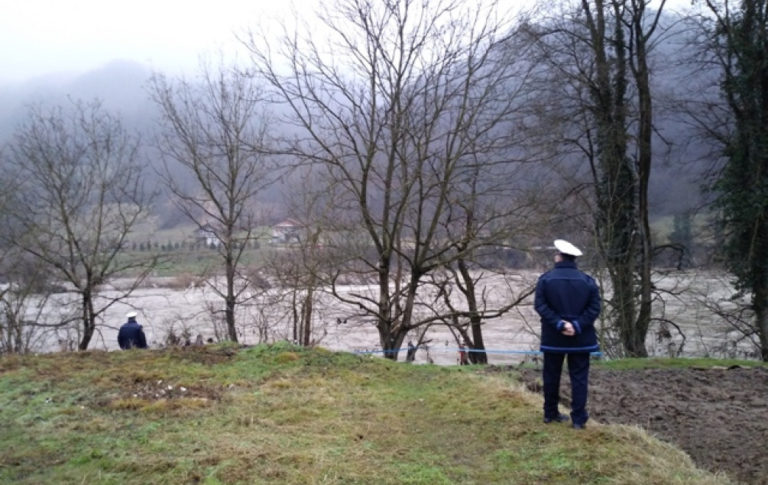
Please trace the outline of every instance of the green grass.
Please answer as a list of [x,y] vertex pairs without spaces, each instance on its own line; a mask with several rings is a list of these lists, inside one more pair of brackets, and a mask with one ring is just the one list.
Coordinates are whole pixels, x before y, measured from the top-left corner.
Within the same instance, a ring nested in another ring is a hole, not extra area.
[[479,373],[473,368],[409,365],[371,357],[296,348],[283,344],[242,349],[227,345],[161,351],[91,352],[1,358],[0,368],[0,483],[95,483],[136,484],[169,483],[408,484],[563,483],[712,484],[728,482],[695,468],[686,455],[634,428],[594,425],[583,431],[541,423],[541,398],[524,390],[513,373]]
[[[191,249],[186,248],[163,251],[155,249],[148,251],[126,251],[119,256],[120,265],[130,261],[141,260],[147,260],[153,257],[158,257],[160,261],[153,271],[153,276],[168,277],[174,276],[184,278],[184,277],[216,274],[223,272],[224,262],[222,257],[216,249],[204,248]],[[265,255],[271,248],[262,249],[247,249],[241,257],[239,264],[241,268],[258,265],[264,260]],[[138,272],[135,270],[127,271],[121,276],[132,276]]]

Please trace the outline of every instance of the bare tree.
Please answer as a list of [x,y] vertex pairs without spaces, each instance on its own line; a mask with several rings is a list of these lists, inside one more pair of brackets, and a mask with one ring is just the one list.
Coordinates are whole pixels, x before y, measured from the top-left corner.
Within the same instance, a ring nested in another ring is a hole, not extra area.
[[[97,325],[97,319],[113,304],[126,298],[135,290],[158,263],[158,257],[153,255],[134,255],[125,251],[139,224],[148,213],[151,195],[143,189],[138,151],[139,140],[124,129],[119,118],[106,112],[97,101],[89,102],[73,101],[69,106],[46,109],[40,106],[30,108],[27,121],[17,129],[9,146],[10,166],[18,175],[18,184],[14,193],[13,210],[9,215],[13,230],[6,236],[14,246],[33,256],[45,265],[53,279],[66,282],[78,297],[82,330],[78,347],[81,351],[87,349]],[[106,297],[100,291],[101,286],[116,276],[132,278],[130,284],[115,296]]]
[[[175,197],[182,212],[201,229],[212,232],[218,242],[215,246],[223,264],[225,282],[222,289],[214,280],[209,280],[210,286],[224,301],[224,315],[229,339],[237,343],[236,307],[248,294],[250,283],[242,268],[242,261],[249,243],[256,239],[256,198],[276,177],[265,153],[267,120],[260,88],[249,78],[223,66],[216,69],[203,65],[199,78],[193,82],[184,80],[171,81],[158,74],[151,79],[151,93],[161,112],[162,131],[159,137],[159,146],[165,162],[161,176]],[[191,183],[185,184],[179,177],[179,167],[184,175],[191,177]]]
[[[471,271],[468,261],[459,259],[454,265],[447,266],[444,271],[436,271],[430,274],[430,281],[437,288],[433,302],[424,303],[434,314],[439,316],[441,323],[449,328],[455,339],[457,344],[465,343],[469,350],[469,360],[474,364],[488,364],[488,359],[482,329],[486,321],[503,315],[512,309],[522,304],[535,291],[535,281],[509,279],[506,270],[484,268]],[[503,305],[498,305],[499,291],[505,291],[508,295]]]
[[67,319],[53,321],[45,314],[49,308],[48,303],[54,288],[50,281],[47,269],[40,261],[14,246],[3,244],[0,253],[0,353],[26,353],[43,349],[51,330],[69,325],[71,322]]
[[[285,122],[296,129],[285,150],[301,160],[323,169],[316,182],[335,188],[339,196],[333,219],[323,221],[328,240],[342,258],[330,282],[337,298],[358,309],[359,317],[375,324],[385,356],[395,359],[408,332],[441,320],[445,315],[422,314],[417,309],[424,276],[490,241],[473,232],[459,251],[448,229],[461,221],[457,204],[459,181],[475,168],[498,189],[505,181],[515,185],[508,168],[517,162],[509,147],[514,145],[520,99],[516,92],[531,66],[513,61],[519,53],[503,47],[510,31],[495,5],[467,5],[458,1],[417,1],[375,2],[364,0],[344,0],[318,15],[331,35],[327,45],[315,42],[311,34],[287,33],[279,45],[252,34],[245,43],[253,55],[255,74],[265,79],[289,113]],[[508,212],[483,215],[475,227],[495,236],[497,242],[509,234]],[[372,292],[337,292],[340,273],[376,283]]]
[[[512,253],[523,254],[519,249],[527,247],[529,241],[539,241],[542,235],[537,229],[542,226],[532,222],[545,220],[541,217],[552,205],[541,185],[530,176],[534,168],[528,164],[520,164],[515,171],[506,166],[505,174],[489,172],[478,159],[476,164],[470,165],[451,190],[453,203],[448,207],[444,230],[448,240],[452,242],[455,257],[449,257],[441,272],[431,275],[431,280],[438,288],[437,294],[442,296],[445,310],[439,311],[431,307],[435,314],[442,315],[443,322],[457,332],[457,345],[463,341],[470,349],[469,358],[472,363],[487,364],[482,327],[487,320],[500,316],[521,303],[533,290],[533,284],[515,289],[507,283],[508,296],[504,305],[498,305],[498,295],[491,297],[492,289],[499,286],[510,274],[510,263],[502,260],[504,255]],[[458,299],[451,298],[453,294],[460,295]],[[519,180],[526,180],[525,184],[519,184]]]
[[292,310],[293,340],[301,345],[307,346],[316,344],[326,331],[322,325],[315,325],[320,319],[315,318],[318,300],[326,291],[325,287],[333,264],[326,242],[324,231],[324,221],[331,219],[335,211],[335,197],[333,188],[316,184],[316,171],[311,167],[303,167],[294,173],[285,187],[289,193],[284,195],[286,202],[286,212],[290,220],[297,227],[286,237],[285,246],[273,252],[270,261],[271,274],[286,294]]
[[568,16],[543,22],[543,26],[534,29],[541,42],[541,59],[550,66],[551,86],[556,86],[554,95],[563,99],[566,139],[589,164],[594,188],[594,230],[601,258],[608,271],[612,285],[610,301],[623,351],[630,356],[647,356],[645,341],[651,319],[652,288],[651,267],[653,252],[649,221],[648,187],[652,168],[653,110],[649,54],[658,35],[657,29],[665,1],[661,1],[652,12],[646,0],[581,1],[564,3]]
[[[34,260],[31,264],[22,252],[3,237],[0,241],[0,354],[11,353],[25,353],[34,349],[36,341],[41,337],[36,319],[27,318],[31,309],[35,307],[42,309],[48,294],[46,286],[48,281],[47,274]],[[12,231],[13,222],[7,215],[15,210],[11,206],[12,196],[16,183],[9,167],[3,166],[3,173],[0,177],[0,223],[5,228],[5,234]]]

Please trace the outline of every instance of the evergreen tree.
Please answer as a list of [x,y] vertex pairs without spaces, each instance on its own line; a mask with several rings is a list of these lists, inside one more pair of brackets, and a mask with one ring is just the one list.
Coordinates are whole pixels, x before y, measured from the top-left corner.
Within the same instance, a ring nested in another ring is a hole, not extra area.
[[725,237],[722,252],[728,268],[735,276],[738,289],[752,294],[751,302],[755,317],[755,330],[759,337],[762,360],[768,361],[768,38],[766,0],[742,0],[739,10],[731,11],[708,0],[707,5],[717,17],[713,40],[723,73],[721,89],[729,109],[731,121],[724,151],[726,162],[713,187],[717,197],[715,203],[721,214]]

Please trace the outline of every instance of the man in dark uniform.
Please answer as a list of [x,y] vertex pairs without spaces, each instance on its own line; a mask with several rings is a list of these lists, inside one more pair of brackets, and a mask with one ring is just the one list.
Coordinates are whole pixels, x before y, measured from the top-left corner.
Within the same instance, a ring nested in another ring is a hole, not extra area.
[[544,407],[544,423],[568,421],[568,417],[558,411],[560,378],[564,359],[567,355],[572,398],[571,405],[571,419],[573,428],[583,429],[589,417],[586,409],[590,353],[599,350],[594,323],[601,310],[601,301],[599,289],[592,278],[578,269],[575,259],[583,253],[572,244],[560,239],[553,241],[557,251],[554,268],[540,276],[535,293],[535,308],[541,319],[541,350],[544,356],[543,375]]
[[415,355],[418,348],[414,346],[411,341],[408,341],[407,353],[406,362],[412,363],[415,359]]
[[136,322],[137,313],[135,311],[131,311],[126,314],[128,321],[124,324],[121,327],[118,334],[118,342],[121,349],[141,348],[143,349],[147,348],[146,338],[142,326]]

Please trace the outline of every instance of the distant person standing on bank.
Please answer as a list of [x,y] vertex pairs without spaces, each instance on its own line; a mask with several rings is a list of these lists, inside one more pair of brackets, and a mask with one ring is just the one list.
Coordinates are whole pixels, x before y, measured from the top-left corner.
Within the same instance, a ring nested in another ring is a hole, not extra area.
[[601,310],[600,292],[593,278],[577,268],[576,257],[581,256],[583,252],[567,241],[559,239],[554,241],[556,251],[554,268],[540,276],[535,291],[535,308],[541,319],[541,350],[544,356],[543,363],[544,423],[568,421],[568,417],[558,411],[560,379],[564,360],[567,355],[572,398],[571,413],[572,427],[583,430],[588,419],[588,414],[586,410],[590,353],[599,350],[594,323]]
[[124,350],[134,348],[139,348],[146,349],[147,347],[146,338],[142,327],[136,320],[137,314],[135,311],[131,311],[126,314],[128,321],[124,324],[121,327],[118,334],[118,343],[120,348]]

